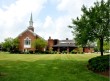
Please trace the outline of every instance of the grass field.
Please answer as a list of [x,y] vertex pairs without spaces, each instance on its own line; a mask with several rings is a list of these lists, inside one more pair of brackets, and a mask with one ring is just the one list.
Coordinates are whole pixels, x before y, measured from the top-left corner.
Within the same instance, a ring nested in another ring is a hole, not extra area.
[[16,54],[0,53],[0,71],[2,75],[0,77],[0,81],[109,81],[109,78],[105,77],[101,75],[96,74],[91,71],[88,70],[86,66],[87,66],[87,60],[93,57],[98,56],[98,54],[42,54],[44,55],[38,54],[40,55],[34,54]]

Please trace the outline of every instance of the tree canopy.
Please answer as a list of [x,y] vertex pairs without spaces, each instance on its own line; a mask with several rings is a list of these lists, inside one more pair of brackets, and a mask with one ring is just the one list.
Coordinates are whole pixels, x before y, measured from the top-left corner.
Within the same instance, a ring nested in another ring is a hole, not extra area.
[[73,26],[68,26],[73,29],[73,33],[75,34],[75,39],[77,42],[79,44],[83,46],[87,44],[88,40],[93,42],[94,41],[98,39],[100,42],[100,51],[102,56],[103,54],[103,42],[109,39],[110,38],[109,34],[110,30],[110,17],[109,19],[110,13],[110,7],[109,5],[110,1],[108,0],[106,2],[103,0],[100,1],[102,2],[95,2],[93,7],[88,8],[87,7],[83,5],[83,7],[81,9],[83,13],[81,16],[82,17],[77,17],[76,19],[72,19],[72,22]]
[[19,42],[17,38],[14,39],[9,37],[8,39],[7,37],[3,43],[1,43],[3,51],[4,50],[10,52],[14,52],[18,51]]
[[43,47],[44,49],[47,45],[47,42],[43,39],[41,38],[36,39],[33,43],[33,46],[38,50],[42,50]]

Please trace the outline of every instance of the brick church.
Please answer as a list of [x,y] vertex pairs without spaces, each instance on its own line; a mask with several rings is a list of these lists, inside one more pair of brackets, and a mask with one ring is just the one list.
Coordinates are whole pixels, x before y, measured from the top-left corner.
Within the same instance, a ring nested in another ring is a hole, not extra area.
[[[25,30],[21,33],[20,33],[18,37],[19,43],[19,51],[25,52],[30,51],[35,51],[36,49],[36,48],[32,46],[32,42],[36,41],[34,40],[38,38],[43,38],[41,37],[34,32],[33,21],[32,14],[31,12],[30,22],[29,20],[29,25],[26,30]],[[69,53],[70,52],[73,50],[77,50],[78,48],[78,47],[73,40],[69,40],[67,37],[66,40],[53,39],[52,40],[50,36],[48,40],[47,39],[48,44],[46,48],[41,48],[45,50],[45,49],[50,51],[51,50],[59,52],[66,51]],[[86,53],[90,52],[94,52],[93,47],[83,47],[83,52],[87,52]]]
[[32,42],[34,42],[34,40],[38,38],[43,38],[41,37],[34,32],[33,21],[32,14],[31,12],[30,22],[29,20],[29,25],[26,30],[25,30],[21,33],[20,33],[18,37],[19,43],[19,50],[23,52],[31,51],[35,51],[36,49],[32,46]]

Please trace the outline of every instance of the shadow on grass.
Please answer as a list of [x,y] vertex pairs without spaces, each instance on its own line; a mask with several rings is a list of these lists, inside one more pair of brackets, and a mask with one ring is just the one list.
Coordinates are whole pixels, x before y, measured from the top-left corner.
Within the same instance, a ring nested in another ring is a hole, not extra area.
[[58,60],[38,60],[33,62],[23,61],[12,61],[4,60],[0,60],[0,71],[1,73],[5,73],[7,75],[3,76],[0,76],[0,81],[108,81],[109,79],[107,78],[94,73],[88,70],[86,66],[87,64],[87,62],[83,61],[64,60],[56,59]]

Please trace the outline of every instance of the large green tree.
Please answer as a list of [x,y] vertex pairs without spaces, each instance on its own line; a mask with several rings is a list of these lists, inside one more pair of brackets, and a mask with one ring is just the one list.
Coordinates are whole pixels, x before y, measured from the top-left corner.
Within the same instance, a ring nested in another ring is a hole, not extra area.
[[9,51],[10,51],[12,42],[13,39],[9,37],[10,38],[6,38],[2,44],[4,50]]
[[47,43],[43,38],[39,38],[37,39],[33,42],[33,46],[37,49],[35,50],[43,50],[43,47],[44,49],[47,45]]
[[100,44],[100,48],[101,56],[103,56],[103,42],[109,39],[110,38],[109,34],[110,30],[110,7],[109,5],[110,1],[108,0],[106,2],[103,0],[100,1],[102,2],[96,2],[93,4],[95,5],[89,8],[85,7],[83,4],[83,7],[81,9],[83,13],[81,16],[82,17],[77,17],[77,18],[72,20],[72,24],[74,25],[70,26],[68,26],[74,30],[72,31],[75,35],[75,38],[79,45],[80,43],[82,46],[87,44],[88,40],[94,42],[92,41],[99,40]]
[[18,50],[19,42],[17,38],[14,39],[9,37],[10,38],[6,38],[4,42],[2,44],[3,49],[9,52],[16,52]]
[[18,38],[16,38],[12,40],[11,48],[10,52],[14,53],[18,52],[19,48],[19,42]]

